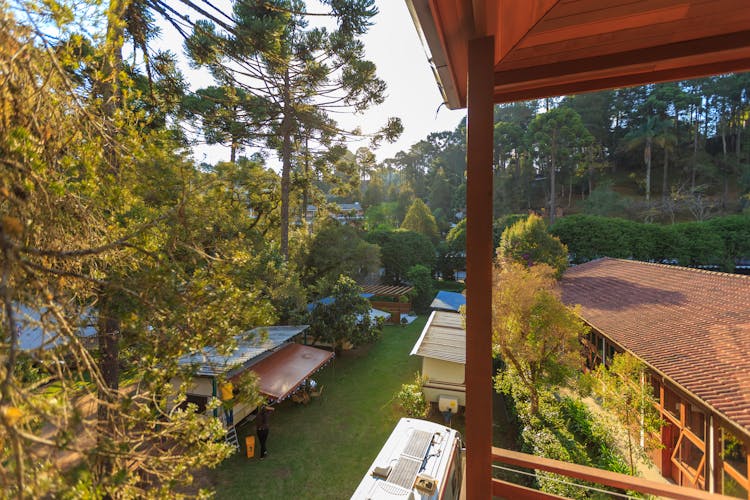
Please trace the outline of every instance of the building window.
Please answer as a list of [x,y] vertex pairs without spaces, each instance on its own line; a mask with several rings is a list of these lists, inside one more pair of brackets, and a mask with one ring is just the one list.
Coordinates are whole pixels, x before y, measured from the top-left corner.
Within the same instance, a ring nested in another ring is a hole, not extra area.
[[670,389],[664,388],[664,409],[667,413],[667,416],[673,418],[676,424],[680,425],[680,400]]
[[686,405],[686,425],[697,437],[704,441],[705,441],[705,414],[692,405]]
[[704,476],[704,468],[705,452],[702,443],[694,443],[686,434],[682,434],[673,453],[673,462],[677,464],[683,471],[686,475],[689,483],[703,488],[705,483]]

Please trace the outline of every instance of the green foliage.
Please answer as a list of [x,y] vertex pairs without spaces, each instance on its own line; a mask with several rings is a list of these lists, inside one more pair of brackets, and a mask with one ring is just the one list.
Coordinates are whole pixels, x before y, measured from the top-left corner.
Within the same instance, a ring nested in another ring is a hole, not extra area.
[[536,215],[530,215],[526,219],[520,220],[503,231],[500,244],[497,250],[498,257],[501,262],[511,262],[528,266],[533,266],[539,264],[546,264],[555,269],[557,277],[561,276],[567,267],[568,257],[567,247],[561,243],[559,239],[548,232],[545,221]]
[[404,230],[411,231],[422,234],[428,237],[433,243],[437,242],[439,235],[436,221],[429,208],[421,199],[416,198],[408,210],[400,228]]
[[546,389],[566,383],[571,375],[581,366],[581,358],[579,338],[587,332],[587,328],[574,312],[566,307],[557,295],[553,269],[543,263],[529,268],[517,263],[509,262],[501,268],[497,266],[495,272],[495,284],[493,292],[493,354],[503,360],[506,366],[505,373],[501,377],[503,385],[507,386],[511,376],[528,395],[531,414],[537,413],[541,395]]
[[371,307],[369,301],[361,296],[362,290],[351,278],[341,275],[334,284],[331,294],[333,301],[329,304],[317,304],[310,314],[310,323],[309,334],[315,339],[332,344],[336,351],[340,352],[347,341],[355,346],[376,340],[383,323],[372,323],[369,314]]
[[414,265],[407,272],[407,278],[409,282],[414,287],[412,299],[412,304],[414,309],[418,314],[422,314],[428,311],[431,303],[436,293],[431,271],[427,268],[421,265]]
[[364,241],[360,231],[352,226],[340,223],[333,219],[327,219],[316,233],[309,247],[304,263],[304,281],[308,286],[315,284],[320,289],[324,288],[321,284],[328,283],[332,285],[340,275],[345,275],[357,280],[376,270],[380,263],[378,246]]
[[367,241],[379,245],[381,253],[381,263],[385,271],[384,279],[389,284],[404,284],[407,279],[406,275],[409,269],[416,265],[421,265],[429,269],[433,269],[436,262],[436,252],[430,240],[422,234],[409,231],[399,230],[395,231],[375,231],[367,235]]
[[[231,102],[220,105],[224,109],[237,108],[234,120],[243,121],[253,140],[278,151],[281,162],[280,252],[288,259],[289,229],[293,163],[302,155],[309,157],[313,151],[316,161],[305,161],[301,184],[305,190],[312,177],[312,170],[328,171],[330,166],[345,172],[338,187],[351,191],[359,187],[359,175],[351,175],[360,165],[343,157],[344,149],[339,145],[347,135],[362,135],[360,130],[345,131],[334,121],[333,114],[346,111],[359,112],[384,101],[386,83],[377,77],[375,65],[366,59],[361,38],[367,31],[377,10],[372,0],[326,3],[326,13],[308,14],[306,2],[275,1],[259,3],[235,3],[231,17],[233,28],[227,29],[225,18],[200,21],[193,26],[193,31],[186,43],[187,52],[195,65],[209,69],[218,82],[231,82],[252,97],[250,109]],[[369,132],[373,145],[383,140],[393,141],[403,131],[399,118],[390,118],[379,130]],[[330,27],[323,29],[310,22],[322,14],[330,20]],[[238,72],[236,65],[237,60],[243,61]]]
[[426,418],[430,412],[430,407],[425,398],[422,387],[426,381],[426,377],[417,372],[413,383],[409,384],[402,384],[401,388],[394,398],[404,414],[409,417],[416,418]]
[[[616,417],[627,433],[630,473],[635,475],[637,458],[645,455],[647,450],[661,447],[660,439],[651,437],[660,430],[662,424],[658,411],[655,407],[656,400],[652,387],[645,379],[645,365],[629,353],[615,354],[610,367],[600,364],[591,376],[595,381],[592,385],[593,393],[600,399],[602,406]],[[640,448],[638,441],[643,432],[646,448]]]
[[525,220],[530,216],[527,214],[510,214],[498,218],[493,221],[493,242],[494,248],[498,248],[505,230],[519,222]]
[[701,222],[689,222],[670,225],[646,224],[621,219],[582,215],[574,215],[559,219],[549,230],[568,246],[573,263],[580,263],[606,256],[616,258],[632,258],[645,261],[677,261],[681,265],[695,266],[700,265],[715,265],[726,271],[733,271],[735,260],[750,255],[750,217],[739,215],[716,218]]
[[628,202],[624,197],[612,189],[611,183],[603,183],[592,190],[587,199],[583,201],[581,205],[585,214],[609,217],[615,217],[624,214],[628,208]]
[[[499,373],[496,379],[496,389],[509,395],[520,422],[520,441],[522,451],[534,455],[622,473],[629,473],[628,463],[618,452],[610,427],[599,419],[579,400],[567,396],[558,397],[548,392],[542,393],[538,413],[531,412],[527,393],[523,390],[513,374],[505,374]],[[543,491],[571,498],[581,499],[596,498],[609,498],[604,494],[595,493],[569,484],[571,478],[545,472],[537,472],[536,477],[536,486]],[[590,484],[580,481],[572,481],[576,484],[586,485]],[[601,489],[601,485],[591,485]]]
[[371,206],[365,211],[365,226],[368,231],[390,231],[396,229],[396,216],[395,214],[397,206],[396,202],[386,202]]

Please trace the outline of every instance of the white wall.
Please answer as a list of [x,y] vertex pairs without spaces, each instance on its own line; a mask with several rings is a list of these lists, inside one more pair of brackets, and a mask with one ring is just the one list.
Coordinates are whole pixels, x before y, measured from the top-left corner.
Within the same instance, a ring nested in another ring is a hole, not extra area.
[[460,406],[465,406],[465,367],[463,364],[429,358],[424,357],[422,365],[422,375],[427,377],[423,391],[425,397],[428,402],[438,402],[440,395],[448,396],[457,398]]

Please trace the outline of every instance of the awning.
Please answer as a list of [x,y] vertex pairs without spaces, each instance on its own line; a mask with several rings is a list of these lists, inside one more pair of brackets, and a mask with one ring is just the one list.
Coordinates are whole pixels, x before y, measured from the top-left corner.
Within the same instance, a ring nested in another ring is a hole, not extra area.
[[295,343],[291,343],[252,366],[251,370],[259,376],[259,391],[264,395],[274,400],[279,401],[284,399],[291,395],[302,383],[306,379],[325,365],[334,357],[334,353],[320,349]]

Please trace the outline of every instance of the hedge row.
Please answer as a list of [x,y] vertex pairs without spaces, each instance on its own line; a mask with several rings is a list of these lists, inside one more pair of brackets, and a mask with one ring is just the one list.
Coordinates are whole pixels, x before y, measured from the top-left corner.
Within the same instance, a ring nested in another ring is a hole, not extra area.
[[750,217],[743,215],[726,216],[699,222],[688,222],[669,225],[640,223],[623,219],[586,215],[572,215],[559,219],[549,230],[567,246],[573,263],[580,263],[603,257],[625,258],[646,261],[671,263],[686,266],[716,266],[722,271],[733,272],[736,264],[741,259],[750,257]]

